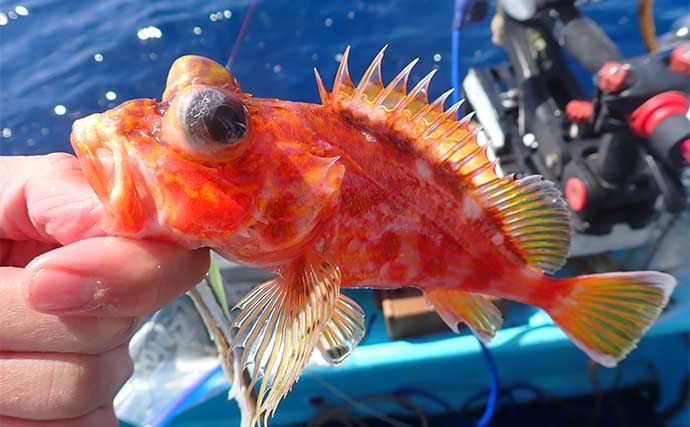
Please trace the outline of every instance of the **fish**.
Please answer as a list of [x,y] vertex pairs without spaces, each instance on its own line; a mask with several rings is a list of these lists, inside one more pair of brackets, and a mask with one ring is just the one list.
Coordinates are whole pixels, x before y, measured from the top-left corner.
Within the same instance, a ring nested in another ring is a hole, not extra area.
[[198,56],[183,56],[172,64],[161,100],[137,99],[75,121],[70,140],[85,175],[105,208],[105,231],[118,236],[169,241],[191,249],[206,247],[233,261],[275,272],[277,277],[257,286],[233,308],[232,339],[226,346],[237,355],[234,365],[248,379],[241,393],[254,392],[251,425],[265,425],[298,378],[314,350],[335,367],[344,362],[365,334],[364,310],[340,290],[346,288],[389,289],[410,286],[421,289],[429,303],[454,332],[462,322],[483,342],[489,342],[502,325],[502,315],[494,304],[495,297],[541,307],[583,352],[602,366],[613,367],[631,351],[666,306],[677,282],[673,276],[656,271],[624,272],[557,278],[552,275],[566,263],[571,240],[570,211],[556,185],[538,175],[499,176],[485,146],[479,144],[469,116],[457,118],[461,102],[445,108],[451,90],[432,100],[427,99],[433,70],[408,91],[408,81],[416,59],[384,85],[380,68],[386,47],[379,52],[355,86],[348,70],[349,46],[344,52],[330,92],[315,68],[320,104],[256,97],[243,91],[234,75],[213,60]]

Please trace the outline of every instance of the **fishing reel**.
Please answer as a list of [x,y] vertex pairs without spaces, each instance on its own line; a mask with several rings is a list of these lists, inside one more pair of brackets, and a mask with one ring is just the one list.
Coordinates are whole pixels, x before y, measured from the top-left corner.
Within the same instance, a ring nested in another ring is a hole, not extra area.
[[[641,57],[626,59],[596,23],[580,13],[573,0],[500,1],[492,24],[493,40],[505,50],[510,62],[484,68],[471,68],[463,82],[464,95],[482,127],[480,135],[496,155],[503,173],[538,174],[558,184],[573,212],[574,241],[571,255],[584,255],[641,246],[653,238],[657,220],[663,215],[673,215],[687,207],[687,190],[683,184],[690,162],[690,129],[688,91],[690,87],[690,39],[676,38],[668,40],[655,51]],[[565,51],[593,74],[595,85],[593,96],[588,97],[568,61]]]

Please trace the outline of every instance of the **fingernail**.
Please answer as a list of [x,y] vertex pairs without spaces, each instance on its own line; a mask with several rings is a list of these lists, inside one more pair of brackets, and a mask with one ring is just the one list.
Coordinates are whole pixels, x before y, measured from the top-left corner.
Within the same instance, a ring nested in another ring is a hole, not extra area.
[[29,303],[38,310],[51,311],[67,311],[83,308],[93,303],[96,287],[96,281],[91,279],[71,272],[47,268],[39,271],[33,276],[28,288],[29,296]]

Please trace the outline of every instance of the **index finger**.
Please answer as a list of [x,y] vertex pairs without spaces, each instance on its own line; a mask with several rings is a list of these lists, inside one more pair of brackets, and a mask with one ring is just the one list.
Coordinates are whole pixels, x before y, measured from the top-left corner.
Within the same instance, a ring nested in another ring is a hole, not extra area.
[[102,205],[84,177],[75,156],[65,153],[55,153],[43,156],[18,157],[0,157],[0,219],[0,239],[17,240],[32,240],[51,243],[66,244],[89,237],[105,235],[99,224],[102,214]]

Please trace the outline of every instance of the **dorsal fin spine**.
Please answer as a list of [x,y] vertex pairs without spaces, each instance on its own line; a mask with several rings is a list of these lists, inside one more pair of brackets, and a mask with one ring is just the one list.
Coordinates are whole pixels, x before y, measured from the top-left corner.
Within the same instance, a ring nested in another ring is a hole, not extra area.
[[[425,120],[427,115],[434,114],[434,118],[440,116],[443,111],[443,106],[446,100],[455,89],[450,89],[441,95],[431,103],[427,104],[424,108],[421,109],[410,118],[410,122],[415,122],[418,120]],[[427,127],[430,125],[422,123]],[[440,112],[438,111],[440,106]]]
[[314,71],[317,82],[317,85],[320,97],[322,104],[326,105],[331,103],[331,98],[329,93],[326,88],[318,71],[315,67]]
[[485,172],[489,170],[495,169],[496,164],[495,160],[491,162],[481,164],[473,170],[467,173],[471,180],[472,179],[473,179]]
[[439,157],[441,166],[447,162],[458,152],[463,148],[468,141],[472,139],[472,135],[467,134],[453,145],[444,153]]
[[445,130],[436,138],[443,140],[448,138],[454,133],[461,128],[461,123],[457,122],[458,121],[453,121],[451,125]]
[[440,113],[428,126],[422,134],[422,138],[429,138],[433,132],[437,130],[442,125],[446,123],[451,122],[447,129],[437,136],[438,139],[444,139],[451,135],[455,130],[459,129],[461,125],[456,121],[451,121],[455,116],[458,109],[465,101],[461,100],[447,109],[447,110]]
[[442,94],[438,97],[430,104],[431,110],[439,114],[444,112],[444,108],[445,102],[447,99],[455,90],[453,87]]
[[475,111],[471,111],[471,112],[462,117],[459,121],[460,124],[462,129],[465,130],[469,129],[469,124],[474,117],[476,113]]
[[[387,45],[381,49],[365,72],[350,102],[359,102],[361,101],[366,90],[370,88],[372,84],[383,88],[381,73],[381,64]],[[372,77],[374,77],[374,82],[371,81]]]
[[374,103],[373,108],[377,108],[381,107],[383,103],[390,94],[395,91],[398,85],[402,85],[402,89],[398,89],[404,94],[406,90],[406,84],[410,73],[412,69],[416,64],[419,60],[419,58],[416,58],[407,65],[389,84],[375,99]]
[[354,87],[351,80],[349,73],[348,65],[348,61],[350,46],[347,46],[343,55],[338,69],[336,75],[335,81],[332,92],[332,102],[336,104],[338,100],[342,91],[346,87]]
[[428,87],[430,82],[437,70],[433,70],[418,82],[418,83],[396,107],[391,113],[390,120],[392,122],[396,121],[409,106],[415,101],[426,102]]
[[484,148],[478,145],[472,149],[468,154],[464,156],[459,160],[453,163],[453,168],[458,170],[462,170],[466,166],[476,159],[476,157],[480,155],[484,149]]

